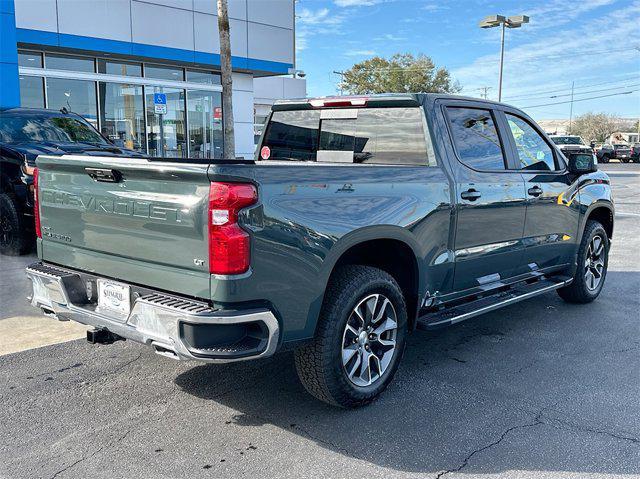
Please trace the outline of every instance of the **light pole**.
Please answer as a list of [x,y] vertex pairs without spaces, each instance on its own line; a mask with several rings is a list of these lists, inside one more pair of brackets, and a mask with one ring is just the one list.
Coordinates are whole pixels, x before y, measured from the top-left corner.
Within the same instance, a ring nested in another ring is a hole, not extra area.
[[505,28],[519,28],[524,24],[529,22],[529,17],[525,15],[521,15],[506,17],[502,15],[492,15],[484,18],[478,25],[482,28],[491,28],[501,26],[501,40],[500,63],[499,74],[498,97],[498,101],[501,101],[502,91],[502,82],[503,72],[504,56]]

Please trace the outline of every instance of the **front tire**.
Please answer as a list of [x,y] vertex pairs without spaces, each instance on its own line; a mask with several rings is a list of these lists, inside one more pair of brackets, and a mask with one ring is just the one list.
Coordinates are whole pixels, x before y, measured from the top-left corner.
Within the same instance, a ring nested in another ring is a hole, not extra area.
[[589,303],[596,299],[600,293],[605,282],[608,266],[609,240],[606,232],[602,224],[594,220],[589,220],[586,226],[578,252],[577,261],[577,266],[572,283],[568,286],[558,290],[559,296],[567,302],[576,303]]
[[333,275],[328,287],[319,320],[315,337],[312,342],[297,349],[295,353],[295,362],[298,375],[306,390],[315,397],[331,405],[346,408],[363,406],[375,400],[386,388],[391,381],[397,369],[404,351],[407,328],[407,310],[402,291],[393,277],[378,268],[358,265],[343,266]]
[[604,155],[600,160],[600,162],[605,163],[609,163],[610,159],[611,158],[607,155]]
[[26,253],[29,249],[29,244],[27,237],[24,217],[17,205],[14,195],[3,193],[0,196],[0,254],[14,256],[20,255]]

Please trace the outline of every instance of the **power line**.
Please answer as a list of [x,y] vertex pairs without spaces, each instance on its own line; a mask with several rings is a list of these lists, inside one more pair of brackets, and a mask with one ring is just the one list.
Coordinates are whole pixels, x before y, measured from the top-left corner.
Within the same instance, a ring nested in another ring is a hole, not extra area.
[[[632,88],[640,86],[640,83],[632,83],[623,85],[610,87],[602,89],[598,89],[585,91],[580,92],[576,91],[568,93],[564,94],[557,95],[545,96],[532,97],[520,100],[520,101],[549,99],[555,99],[565,97],[570,97],[575,94],[576,95],[583,95],[602,92],[607,92],[618,89],[627,88]],[[515,101],[517,104],[519,101]],[[574,89],[577,90],[577,87]]]
[[[585,98],[576,99],[572,102],[585,101],[595,99],[603,98],[621,95],[626,95],[631,94],[640,90],[632,90],[628,91],[598,96]],[[535,105],[530,105],[521,107],[522,109],[531,108],[535,108],[547,106],[557,105],[571,103],[572,101],[571,100],[567,101],[558,102]]]
[[[533,97],[538,99],[538,95],[549,93],[553,93],[570,91],[572,88],[560,88],[562,89],[546,90],[535,90],[529,93],[520,95],[506,97],[510,100],[529,98]],[[605,82],[601,82],[592,84],[586,84],[575,88],[576,90],[609,84],[622,83],[637,78],[637,74],[633,73],[621,75],[624,76],[630,76],[630,78],[627,78],[615,80],[610,80]]]
[[[628,88],[632,87],[636,87],[640,86],[640,83],[636,83],[634,84],[623,85],[616,87],[611,87],[603,89],[592,90],[581,92],[575,92],[576,95],[581,95],[593,93],[597,93],[607,91],[614,89]],[[542,98],[548,98],[552,99],[557,98],[570,96],[573,94],[569,93],[570,94],[554,95],[547,97],[539,97]]]

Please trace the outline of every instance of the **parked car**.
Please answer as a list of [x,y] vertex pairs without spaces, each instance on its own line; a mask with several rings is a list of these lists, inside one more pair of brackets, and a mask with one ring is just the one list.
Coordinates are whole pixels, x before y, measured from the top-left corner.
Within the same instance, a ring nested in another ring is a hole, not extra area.
[[39,109],[16,108],[0,110],[0,253],[7,255],[23,254],[29,249],[35,237],[33,223],[33,172],[37,156],[41,154],[60,155],[71,153],[95,154],[115,156],[141,156],[136,152],[116,147],[83,118],[70,112]]
[[597,152],[597,157],[599,162],[606,163],[613,159],[617,159],[622,162],[627,163],[631,160],[631,149],[629,145],[623,144],[603,144],[601,148]]
[[630,157],[632,161],[636,163],[640,163],[640,143],[635,143],[631,149],[631,153]]
[[372,402],[390,383],[402,356],[408,333],[417,328],[436,329],[554,290],[566,301],[585,304],[597,298],[605,281],[614,214],[608,176],[594,167],[593,155],[571,154],[569,160],[523,111],[499,103],[439,94],[325,98],[276,102],[260,142],[256,161],[214,160],[206,162],[76,156],[39,156],[35,178],[39,261],[26,269],[33,284],[32,303],[49,316],[74,320],[95,328],[87,334],[90,342],[107,343],[124,338],[150,345],[161,356],[210,362],[226,362],[268,357],[279,350],[294,349],[297,373],[308,392],[335,406],[354,407]]
[[594,154],[594,148],[588,146],[580,136],[570,135],[551,135],[550,138],[558,147],[563,154],[568,158],[570,154],[575,153]]

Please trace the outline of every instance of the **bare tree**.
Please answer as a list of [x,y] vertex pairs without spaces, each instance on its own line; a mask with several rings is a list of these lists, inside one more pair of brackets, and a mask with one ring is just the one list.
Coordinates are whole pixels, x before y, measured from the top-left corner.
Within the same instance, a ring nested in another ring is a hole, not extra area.
[[614,116],[606,113],[586,113],[575,118],[572,129],[572,133],[580,136],[586,141],[604,142],[615,132],[623,128],[622,122]]
[[220,43],[221,72],[222,92],[223,122],[223,140],[224,144],[223,149],[223,157],[229,159],[235,159],[235,153],[234,122],[232,99],[232,76],[231,55],[230,32],[227,0],[217,0],[218,23]]

